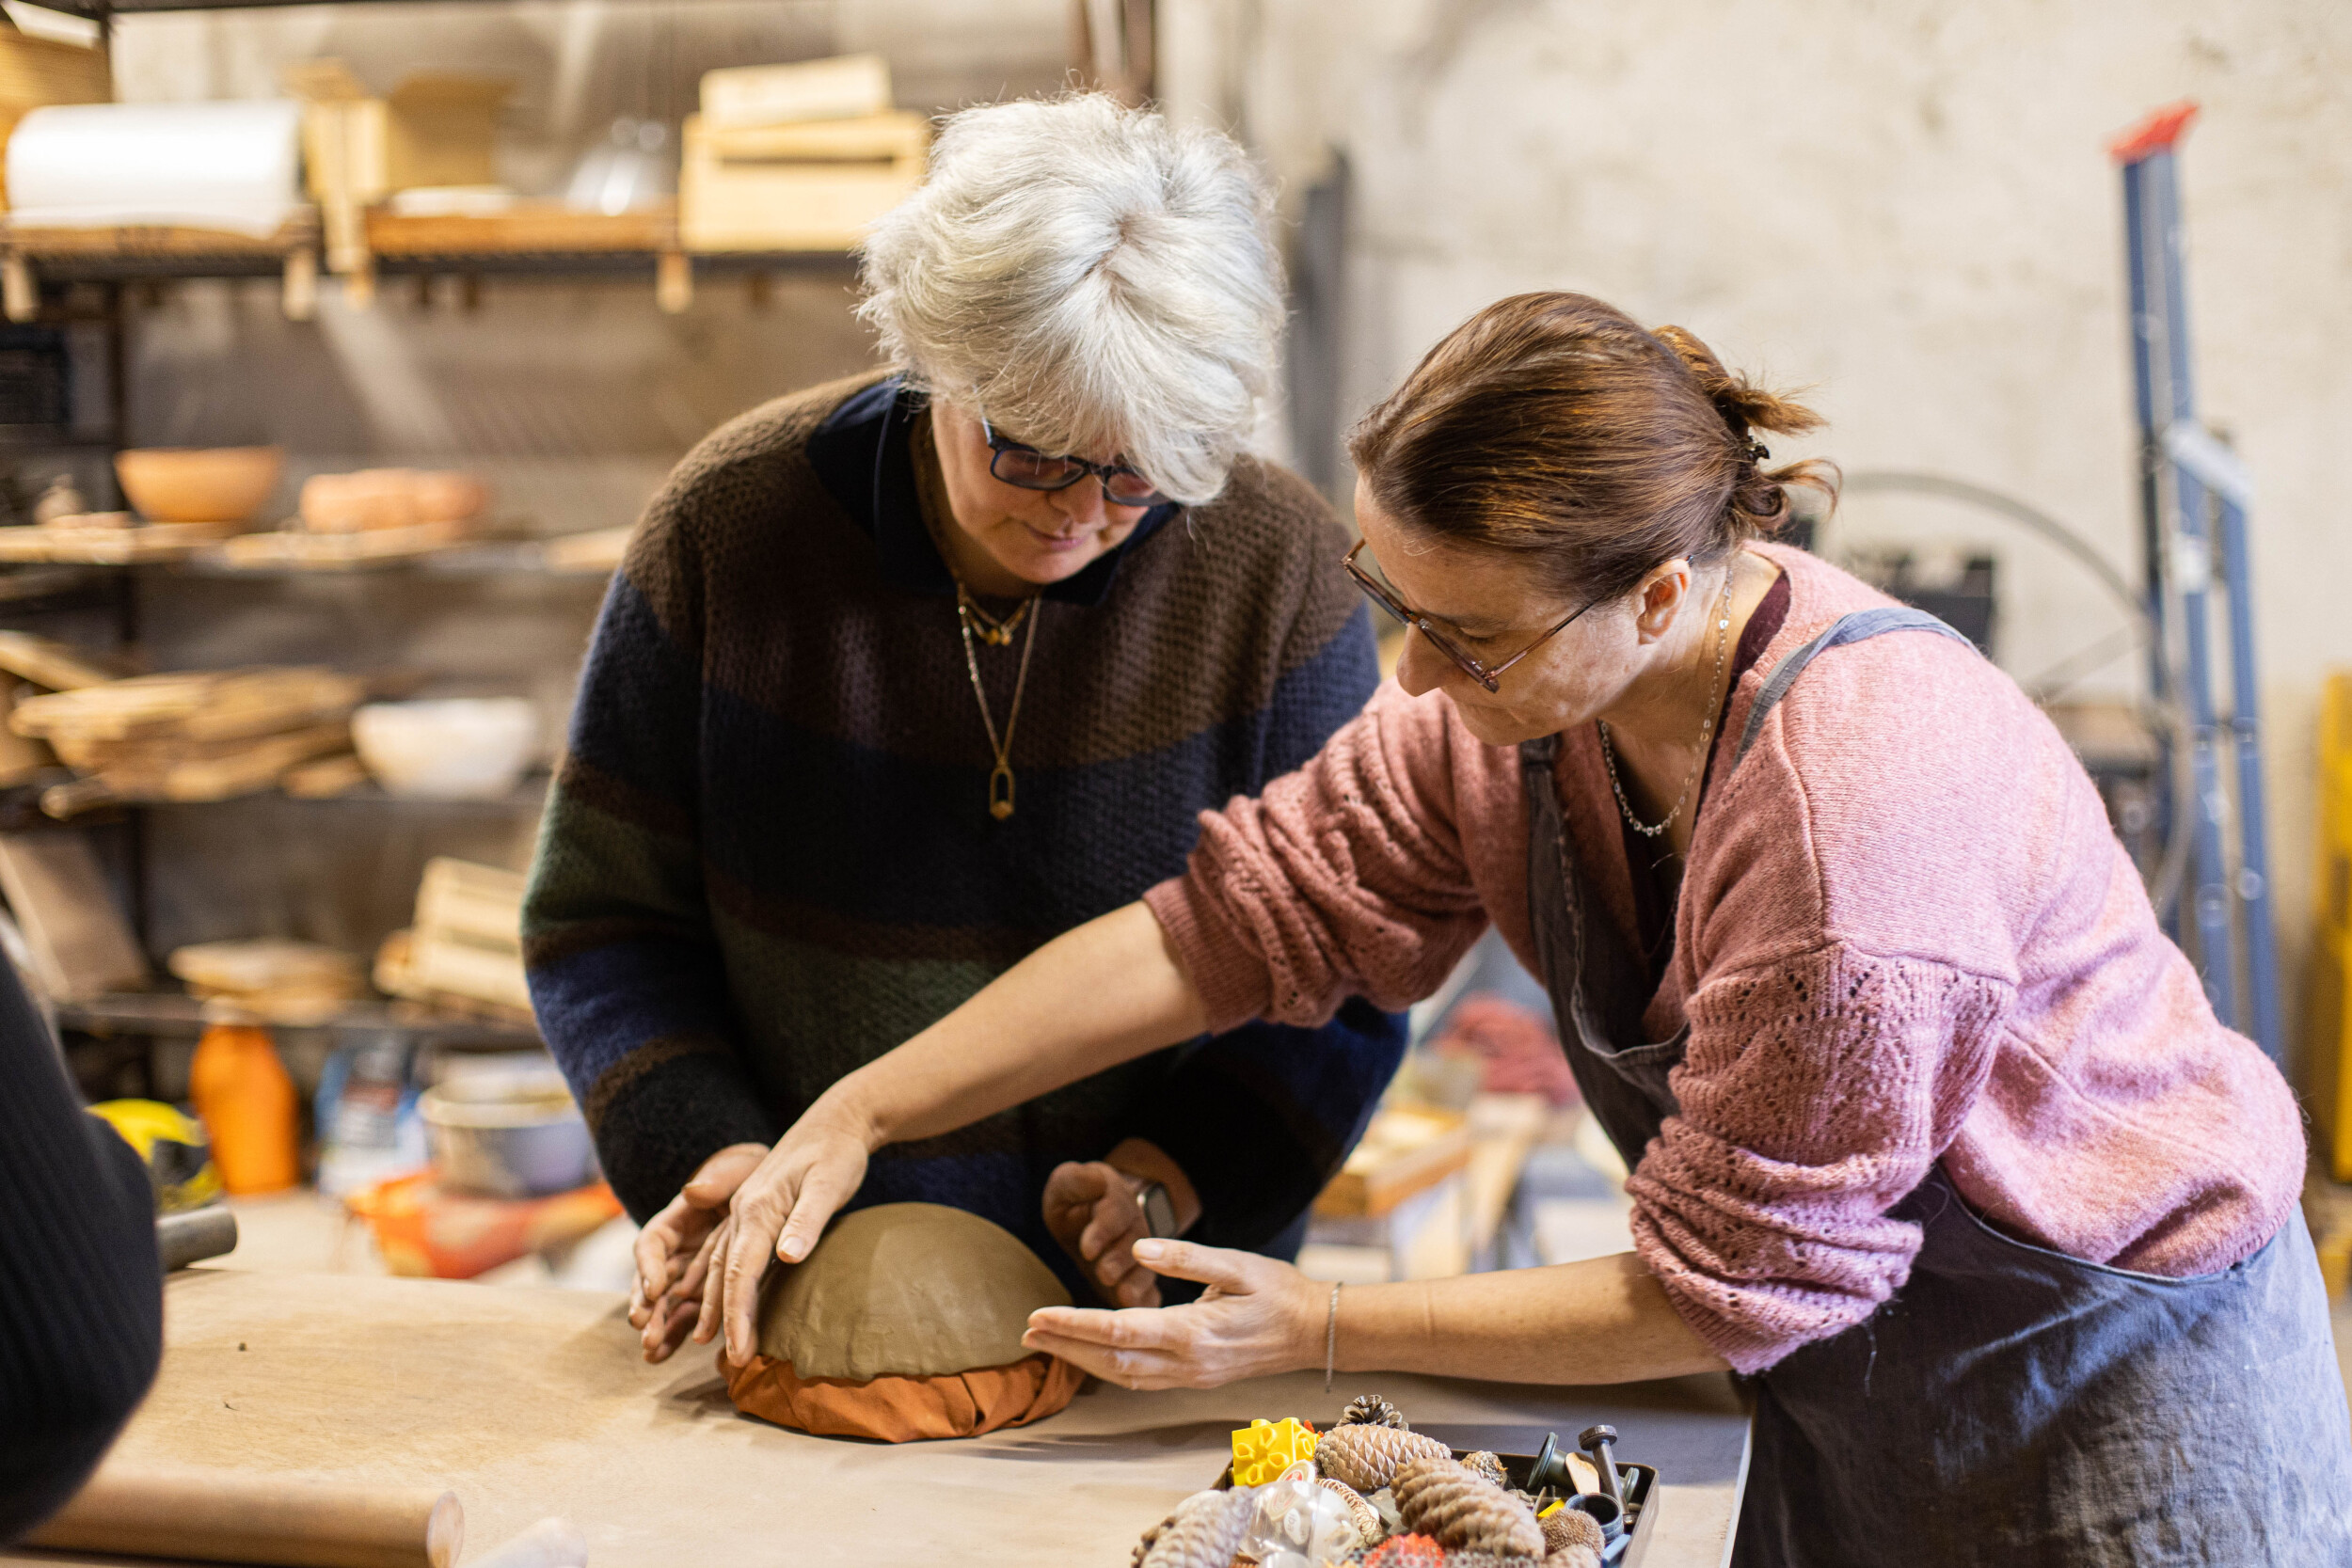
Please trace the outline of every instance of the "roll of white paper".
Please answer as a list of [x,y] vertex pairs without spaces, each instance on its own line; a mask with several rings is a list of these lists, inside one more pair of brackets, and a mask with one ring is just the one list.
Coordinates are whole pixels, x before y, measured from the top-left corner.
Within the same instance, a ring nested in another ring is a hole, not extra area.
[[168,103],[112,103],[43,106],[25,114],[8,139],[6,159],[9,221],[13,227],[105,227],[120,225],[169,225],[222,230],[262,239],[275,232],[300,206],[300,104],[291,100]]

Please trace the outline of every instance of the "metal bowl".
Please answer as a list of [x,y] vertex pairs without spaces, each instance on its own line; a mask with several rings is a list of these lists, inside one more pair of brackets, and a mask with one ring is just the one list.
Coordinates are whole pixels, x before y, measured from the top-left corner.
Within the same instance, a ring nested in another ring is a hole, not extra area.
[[510,1198],[540,1196],[574,1190],[596,1179],[596,1169],[593,1143],[583,1117],[567,1094],[544,1090],[516,1095],[511,1085],[492,1080],[470,1082],[460,1077],[426,1091],[419,1101],[437,1178],[446,1189]]

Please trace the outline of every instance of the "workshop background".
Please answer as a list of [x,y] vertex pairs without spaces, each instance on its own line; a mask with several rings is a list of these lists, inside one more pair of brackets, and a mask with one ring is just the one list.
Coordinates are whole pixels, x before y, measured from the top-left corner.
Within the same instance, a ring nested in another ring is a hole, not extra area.
[[[2332,1085],[2343,998],[2321,982],[2322,700],[2330,673],[2352,667],[2352,536],[2338,517],[2352,383],[2352,8],[2281,0],[2216,6],[1734,0],[521,0],[128,15],[113,24],[115,95],[142,103],[278,96],[289,65],[332,57],[379,94],[416,71],[492,72],[515,83],[497,122],[500,181],[522,194],[556,193],[623,117],[659,125],[671,158],[706,71],[872,52],[886,58],[898,107],[926,111],[1102,82],[1243,137],[1279,181],[1295,289],[1290,397],[1269,412],[1263,441],[1347,505],[1343,433],[1449,326],[1502,293],[1576,288],[1698,333],[1736,366],[1807,388],[1829,428],[1773,455],[1830,454],[1852,474],[1962,480],[2054,518],[2132,583],[2143,577],[2122,199],[2108,140],[2161,104],[2196,101],[2178,163],[2200,411],[2255,475],[2251,582],[2283,1037],[2297,1086]],[[527,539],[626,528],[671,464],[718,422],[767,397],[869,364],[846,255],[694,278],[691,299],[658,302],[653,276],[384,277],[367,304],[324,277],[309,320],[289,320],[275,277],[139,284],[125,302],[125,447],[284,446],[280,515],[305,476],[397,465],[478,473]],[[1365,1275],[1583,1256],[1622,1243],[1622,1198],[1551,1083],[1463,1084],[1446,1061],[1526,1062],[1527,982],[1489,950],[1419,1022],[1425,1040],[1389,1134],[1402,1197],[1359,1192],[1318,1231],[1321,1262]],[[369,956],[412,914],[423,865],[436,855],[513,870],[526,863],[539,795],[532,787],[423,811],[388,791],[151,807],[133,863],[112,829],[91,829],[154,967],[186,943],[287,937]],[[155,573],[139,585],[135,653],[154,671],[269,663],[406,672],[411,695],[524,694],[537,705],[541,765],[555,749],[601,577],[410,571],[231,578]],[[2128,774],[2149,660],[2125,614],[2068,552],[1979,505],[1861,485],[1815,544],[1925,593],[1990,599],[1987,635],[2002,666],[2062,705]],[[64,1010],[91,1092],[183,1099],[198,1029],[143,1033],[122,1009]],[[370,1267],[334,1210],[311,1204],[292,1226],[248,1225],[248,1254]],[[112,602],[1,621],[94,650],[125,623]],[[278,1031],[306,1096],[340,1048],[332,1030]],[[594,1257],[524,1259],[542,1277],[595,1282],[626,1250],[608,1227]],[[30,490],[69,467],[104,485],[89,456],[14,459]],[[2314,1223],[2335,1237],[2336,1189],[2314,1181]],[[10,4],[30,31],[73,32]]]

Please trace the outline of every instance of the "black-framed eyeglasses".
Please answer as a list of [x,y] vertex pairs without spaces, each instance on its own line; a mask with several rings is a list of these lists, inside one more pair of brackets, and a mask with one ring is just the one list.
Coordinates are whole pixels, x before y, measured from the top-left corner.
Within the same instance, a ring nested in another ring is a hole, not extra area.
[[1122,464],[1097,464],[1074,455],[1050,455],[995,432],[983,414],[979,420],[984,436],[993,452],[990,473],[1005,483],[1028,490],[1058,492],[1092,474],[1101,483],[1106,503],[1125,507],[1153,507],[1168,501],[1143,474]]
[[1347,553],[1341,562],[1359,589],[1374,602],[1405,626],[1420,632],[1430,643],[1490,693],[1498,691],[1500,677],[1600,601],[1591,601],[1548,629],[1528,645],[1499,664],[1487,665],[1460,647],[1447,631],[1422,613],[1406,605],[1390,587],[1357,565],[1356,558],[1366,546],[1360,539]]

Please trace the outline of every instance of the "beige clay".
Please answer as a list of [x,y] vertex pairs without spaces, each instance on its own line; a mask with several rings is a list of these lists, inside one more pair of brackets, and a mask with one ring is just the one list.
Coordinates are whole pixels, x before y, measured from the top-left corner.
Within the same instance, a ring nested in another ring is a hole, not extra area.
[[758,1347],[763,1355],[789,1363],[801,1377],[865,1381],[884,1376],[931,1377],[1008,1365],[1030,1354],[1019,1343],[1030,1313],[1041,1307],[1071,1305],[1071,1297],[1052,1272],[1016,1237],[981,1217],[939,1204],[898,1203],[862,1210],[836,1220],[803,1263],[771,1273],[758,1312]]

